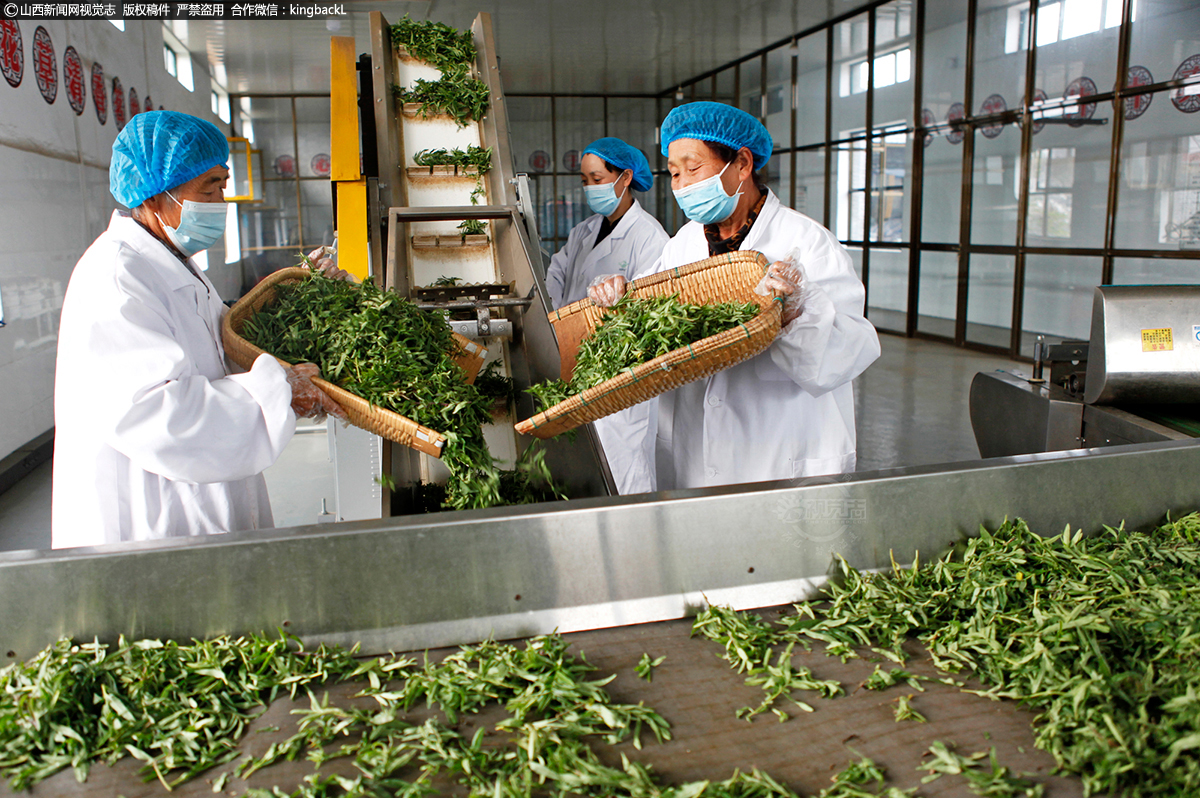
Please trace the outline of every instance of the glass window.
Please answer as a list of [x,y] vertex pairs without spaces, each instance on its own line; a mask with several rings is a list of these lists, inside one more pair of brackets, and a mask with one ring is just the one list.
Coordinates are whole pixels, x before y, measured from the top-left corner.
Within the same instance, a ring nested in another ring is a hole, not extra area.
[[1038,333],[1052,340],[1089,338],[1094,289],[1100,283],[1102,274],[1102,260],[1097,258],[1045,255],[1026,255],[1021,351],[1029,354]]
[[1015,256],[972,253],[969,263],[966,340],[970,342],[1009,349],[1011,343],[1010,337],[1015,267]]
[[[1029,205],[1025,243],[1030,246],[1103,247],[1112,131],[1107,125],[1070,126],[1059,121],[1049,124],[1032,137],[1030,156]],[[1104,116],[1111,116],[1111,105],[1104,104]]]
[[961,143],[962,139],[957,136],[938,135],[925,138],[922,192],[922,226],[921,237],[923,241],[941,243],[957,243],[960,238],[963,154]]
[[897,52],[886,55],[877,60],[892,64],[889,70],[880,70],[878,62],[875,77],[874,110],[874,123],[878,126],[886,126],[896,124],[909,124],[912,117],[913,97],[913,85],[910,72],[911,66],[912,52],[908,47]]
[[948,120],[962,118],[965,83],[966,19],[967,6],[959,0],[926,0],[923,85],[923,124],[935,126],[933,135],[925,139],[922,198],[923,206],[922,239],[929,242],[956,243],[960,239],[959,222],[961,210],[962,150],[960,146],[965,133],[948,127]]
[[792,183],[791,168],[792,155],[788,153],[779,153],[772,156],[766,167],[764,178],[768,186],[785,206],[791,206],[791,189]]
[[919,264],[918,307],[917,327],[919,331],[952,339],[955,333],[959,254],[954,252],[921,251]]
[[[553,208],[552,151],[551,103],[549,98],[533,97],[510,97],[505,100],[510,124],[510,142],[516,171],[528,173],[533,195],[534,206],[537,210],[537,228],[545,247],[552,252],[557,250],[562,243],[556,239]],[[562,231],[563,242],[568,231]]]
[[657,108],[655,99],[623,98],[609,98],[607,102],[607,135],[619,138],[640,150],[647,158],[653,171],[660,168],[657,162],[658,157],[658,147],[655,141],[655,128],[661,120],[656,118]]
[[[315,220],[305,217],[302,237],[301,218],[297,205],[297,160],[293,137],[292,102],[287,98],[242,98],[239,105],[239,132],[249,139],[248,127],[253,129],[255,148],[263,150],[261,162],[265,172],[262,183],[264,202],[243,206],[238,215],[241,228],[239,237],[243,259],[243,270],[247,288],[276,269],[295,264],[297,253],[305,243],[309,249],[326,242],[309,237]],[[311,211],[314,200],[323,201],[326,216],[331,213],[329,189],[327,181],[302,181],[300,194],[305,215]],[[325,120],[322,124],[326,141],[329,134],[329,101],[324,99]],[[303,189],[305,183],[324,189],[320,197],[309,196]],[[319,135],[319,131],[306,130],[306,135]]]
[[876,11],[876,43],[877,51],[882,48],[891,49],[899,43],[908,41],[912,34],[914,0],[895,0],[880,7]]
[[1016,239],[1020,137],[1019,130],[1015,125],[1002,126],[994,138],[989,138],[978,131],[976,136],[971,219],[971,244],[1016,245]]
[[855,273],[861,281],[863,275],[862,260],[863,251],[861,247],[847,246],[846,250],[850,257]]
[[[1002,101],[1007,108],[1019,107],[1024,91],[1026,57],[1024,45],[1012,51],[1011,21],[1014,13],[1028,8],[1028,3],[1009,0],[980,0],[975,29],[974,98],[977,106],[992,97],[993,111],[1004,109],[995,107]],[[1023,45],[1024,36],[1019,41]]]
[[[832,129],[835,140],[845,138],[858,131],[865,129],[865,92],[852,92],[852,73],[860,75],[860,81],[865,81],[865,59],[867,55],[868,14],[863,13],[834,27],[834,95],[832,105]],[[859,71],[855,72],[856,64]]]
[[864,234],[866,175],[867,162],[865,138],[836,145],[833,149],[834,159],[832,174],[832,217],[835,226],[832,231],[841,241],[862,241]]
[[905,193],[906,177],[910,168],[911,151],[909,145],[909,136],[903,131],[872,139],[872,156],[870,241],[901,242],[909,240]]
[[328,178],[330,167],[330,102],[328,98],[296,98],[295,105],[297,119],[298,161],[300,177],[314,177],[319,179],[301,181],[303,242],[311,246],[332,244],[334,227]]
[[876,327],[902,333],[906,326],[909,256],[908,250],[897,250],[872,248],[870,252],[867,303],[869,317]]
[[926,10],[924,46],[925,50],[922,95],[925,106],[932,111],[936,120],[942,123],[954,103],[961,102],[965,94],[966,13],[968,5],[958,0],[926,0]]
[[1128,249],[1200,249],[1200,141],[1194,117],[1178,112],[1171,101],[1174,92],[1160,92],[1149,96],[1150,102],[1143,114],[1125,123],[1120,185],[1114,242],[1116,247]]
[[824,215],[825,167],[826,162],[824,148],[803,151],[796,153],[796,177],[794,209],[825,225]]
[[579,164],[583,149],[593,141],[605,135],[604,101],[600,98],[559,98],[554,99],[556,131],[557,161],[553,168],[560,176],[560,192],[564,178],[579,183]]
[[738,107],[760,120],[763,118],[763,109],[762,74],[761,59],[756,57],[740,63],[739,76],[740,86]]
[[797,41],[797,79],[796,88],[797,146],[825,141],[826,67],[826,31],[820,31]]
[[793,53],[789,46],[784,46],[767,53],[767,95],[765,123],[774,143],[776,149],[792,147],[793,94],[792,87],[792,59]]
[[[1145,67],[1153,77],[1153,82],[1162,82],[1176,77],[1181,78],[1200,72],[1200,58],[1194,57],[1200,50],[1196,43],[1200,40],[1200,3],[1196,0],[1136,0],[1134,9],[1129,64]],[[1200,97],[1189,95],[1193,102],[1200,102]]]
[[735,104],[737,87],[735,74],[738,70],[737,66],[732,66],[716,74],[715,95],[712,99],[718,102],[722,102],[730,104]]
[[177,58],[176,54],[171,48],[164,44],[163,48],[164,54],[164,69],[173,77],[177,75]]
[[[1035,88],[1041,90],[1052,100],[1068,94],[1078,96],[1081,88],[1094,93],[1099,86],[1106,89],[1113,84],[1116,73],[1119,27],[1104,27],[1104,0],[1059,0],[1039,7]],[[1121,0],[1108,0],[1116,10],[1119,25]]]
[[1114,258],[1114,267],[1113,284],[1122,285],[1161,284],[1200,284],[1200,259],[1134,258]]

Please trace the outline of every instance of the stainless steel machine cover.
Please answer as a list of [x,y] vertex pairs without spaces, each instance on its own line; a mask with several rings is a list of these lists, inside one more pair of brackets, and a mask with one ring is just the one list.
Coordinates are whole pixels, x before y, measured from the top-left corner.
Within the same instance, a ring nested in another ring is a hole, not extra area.
[[1146,285],[1142,286],[1098,286],[1095,293],[1084,399],[1089,404],[1200,402],[1200,285]]

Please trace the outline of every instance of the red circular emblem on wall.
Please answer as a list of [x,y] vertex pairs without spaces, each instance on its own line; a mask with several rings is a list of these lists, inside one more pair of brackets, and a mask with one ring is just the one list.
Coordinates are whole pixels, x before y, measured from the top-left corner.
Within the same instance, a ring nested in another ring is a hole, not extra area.
[[18,87],[22,81],[24,68],[23,51],[23,44],[19,24],[14,20],[1,20],[0,25],[0,70],[11,87]]
[[319,153],[312,158],[310,162],[310,167],[313,173],[318,176],[324,177],[329,175],[331,171],[331,160],[329,154],[325,153]]
[[143,112],[149,112],[154,110],[154,109],[150,95],[148,95],[144,98],[143,105]]
[[126,116],[125,97],[124,90],[119,78],[115,77],[112,80],[112,103],[114,123],[116,124],[118,131],[122,130],[126,122]]
[[[990,115],[1005,112],[1007,109],[1006,100],[999,94],[993,94],[985,99],[981,107],[981,115]],[[980,131],[985,138],[993,139],[1000,135],[1004,127],[1003,123],[997,122],[981,127]]]
[[531,169],[535,172],[540,173],[545,172],[550,165],[551,161],[550,155],[545,151],[541,150],[537,150],[530,155],[528,162]]
[[91,86],[94,106],[98,120],[102,126],[107,123],[107,95],[103,68],[101,64],[94,62],[91,72]]
[[564,168],[569,172],[574,172],[579,169],[581,158],[579,151],[575,149],[571,149],[564,153],[562,161]]
[[[1124,103],[1124,120],[1132,120],[1141,116],[1149,108],[1153,95],[1148,93],[1125,98]],[[1153,76],[1149,69],[1143,66],[1136,65],[1129,67],[1127,73],[1126,86],[1130,88],[1149,85],[1153,83]]]
[[[1200,110],[1200,93],[1189,93],[1193,92],[1200,92],[1200,86],[1193,85],[1179,88],[1172,92],[1171,101],[1178,110],[1185,113],[1193,113]],[[1184,80],[1200,73],[1200,54],[1189,56],[1180,64],[1173,76],[1173,80]]]
[[[1078,98],[1083,99],[1095,95],[1097,91],[1095,82],[1087,77],[1080,77],[1071,82],[1064,93],[1064,99],[1070,100]],[[1063,114],[1063,118],[1069,120],[1069,124],[1073,127],[1081,127],[1084,120],[1090,119],[1094,115],[1096,108],[1096,103],[1091,103],[1079,103],[1074,109]]]
[[85,110],[86,91],[84,72],[82,62],[77,52],[73,46],[69,46],[64,50],[63,71],[63,82],[70,107],[78,116]]
[[131,87],[128,91],[129,115],[131,118],[141,112],[141,108],[138,95],[135,88]]
[[[963,104],[957,102],[952,104],[947,114],[946,121],[951,124],[957,121],[962,120],[965,116],[965,109]],[[946,135],[948,140],[951,144],[957,144],[962,142],[965,136],[965,127],[956,127],[952,126],[948,131]]]
[[292,155],[280,155],[273,161],[273,170],[277,176],[284,177],[293,177],[295,174],[295,161]]
[[[936,118],[933,112],[927,108],[922,110],[922,126],[928,130],[932,128],[936,125]],[[932,143],[934,136],[932,133],[928,132],[924,135],[923,146],[927,147]]]
[[32,62],[38,87],[40,92],[47,103],[53,104],[57,96],[58,80],[57,59],[50,36],[44,27],[38,25],[34,34],[32,48]]
[[[1033,105],[1036,106],[1043,104],[1047,101],[1048,97],[1045,91],[1039,88],[1035,88],[1033,99]],[[1031,126],[1033,135],[1039,133],[1045,126],[1045,121],[1039,114],[1035,113],[1033,117],[1034,120]]]

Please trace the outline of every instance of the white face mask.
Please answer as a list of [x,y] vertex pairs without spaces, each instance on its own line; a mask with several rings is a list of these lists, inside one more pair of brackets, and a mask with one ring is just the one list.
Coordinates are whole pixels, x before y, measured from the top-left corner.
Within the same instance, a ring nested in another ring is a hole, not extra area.
[[175,227],[168,226],[160,216],[156,215],[166,234],[176,248],[186,257],[190,257],[212,246],[225,232],[227,216],[227,204],[223,202],[217,203],[201,203],[188,200],[181,202],[167,191],[166,195],[181,206],[181,216],[179,225]]
[[586,201],[590,209],[595,213],[607,216],[615,212],[628,189],[628,185],[619,196],[615,192],[615,181],[611,183],[584,186]]
[[689,186],[674,191],[674,196],[687,218],[702,224],[712,224],[722,222],[733,214],[741,194],[741,182],[733,195],[727,194],[721,181],[722,176],[730,164],[728,162],[719,173]]

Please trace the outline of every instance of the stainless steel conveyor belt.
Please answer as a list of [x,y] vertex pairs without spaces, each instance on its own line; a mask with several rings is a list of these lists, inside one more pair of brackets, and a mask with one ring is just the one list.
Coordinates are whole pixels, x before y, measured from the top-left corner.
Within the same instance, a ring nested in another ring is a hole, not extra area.
[[1134,527],[1159,522],[1165,514],[1200,509],[1200,447],[1194,440],[1042,454],[806,480],[567,502],[78,549],[0,554],[0,654],[25,658],[61,636],[115,641],[117,635],[186,638],[285,628],[305,640],[364,646],[364,653],[415,649],[560,631],[594,629],[686,617],[706,598],[740,608],[774,606],[813,594],[838,554],[860,568],[886,568],[891,559],[911,561],[916,550],[932,555],[960,536],[1019,515],[1048,535],[1068,525],[1090,531],[1123,521]]
[[[809,667],[819,678],[839,680],[847,694],[828,701],[807,692],[796,696],[814,706],[813,714],[802,713],[784,699],[778,705],[793,717],[781,725],[770,712],[750,723],[735,717],[737,709],[761,702],[761,690],[750,686],[720,658],[721,646],[700,638],[689,638],[691,622],[682,620],[571,634],[572,650],[597,668],[596,679],[615,673],[618,677],[605,688],[617,703],[646,702],[671,723],[674,739],[659,746],[648,733],[639,752],[628,741],[616,747],[595,742],[594,749],[605,764],[620,768],[620,755],[651,765],[663,784],[727,779],[735,769],[761,768],[803,796],[814,796],[829,784],[830,776],[864,754],[886,768],[894,786],[916,788],[923,773],[915,769],[934,740],[953,745],[963,754],[995,748],[1000,762],[1015,771],[1030,774],[1048,787],[1047,798],[1076,798],[1084,793],[1077,779],[1049,776],[1055,763],[1050,755],[1035,748],[1030,714],[1010,702],[994,702],[937,682],[927,682],[919,694],[903,683],[883,692],[858,688],[876,666],[865,658],[844,663],[817,651],[796,653],[794,663]],[[213,795],[211,781],[234,765],[218,767],[169,793],[156,782],[143,783],[136,773],[140,763],[128,757],[113,768],[94,766],[86,784],[78,784],[69,768],[37,786],[34,795],[74,796],[122,795],[128,798],[200,798]],[[294,708],[309,709],[308,699],[294,701],[277,700],[242,739],[239,750],[257,756],[295,731]],[[274,765],[244,780],[230,777],[222,795],[241,796],[248,787],[295,789],[313,765],[303,758]],[[923,798],[969,798],[973,795],[961,779],[946,777],[920,788]],[[490,729],[505,715],[492,708],[463,719],[458,732],[470,736],[478,728]],[[895,722],[896,698],[913,693],[912,706],[929,718],[927,723]],[[633,669],[643,653],[667,657],[649,682],[637,678]],[[329,692],[331,705],[371,705],[351,697],[362,685],[335,685]],[[905,668],[930,677],[937,675],[927,657],[912,659]],[[354,769],[347,759],[327,764],[321,772],[354,776]],[[405,716],[411,722],[421,722],[433,713],[419,706]],[[0,782],[0,798],[13,794]],[[493,732],[488,744],[503,739]],[[774,620],[775,610],[762,615]]]

